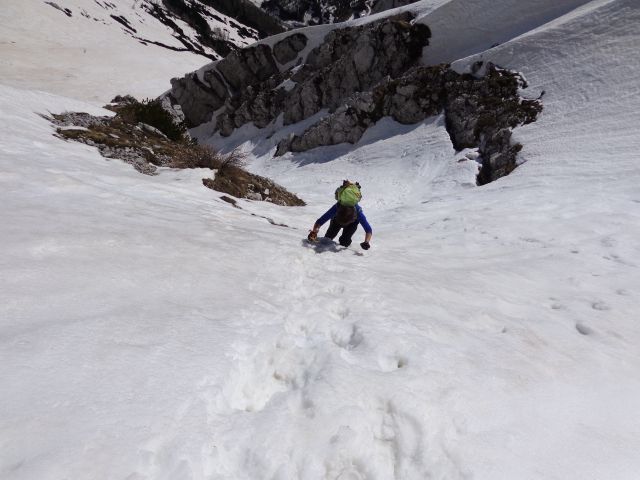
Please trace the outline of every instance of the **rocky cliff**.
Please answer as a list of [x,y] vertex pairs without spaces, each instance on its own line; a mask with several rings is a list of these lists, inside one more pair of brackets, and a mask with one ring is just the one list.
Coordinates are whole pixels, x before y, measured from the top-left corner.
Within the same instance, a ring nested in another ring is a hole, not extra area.
[[331,30],[315,48],[307,48],[309,40],[303,32],[294,32],[270,44],[264,43],[237,51],[202,70],[172,81],[171,102],[180,106],[190,127],[211,121],[212,131],[228,137],[240,126],[251,123],[262,129],[280,118],[284,125],[294,124],[323,112],[327,113],[301,133],[282,140],[278,145],[276,155],[346,142],[355,143],[369,127],[383,117],[389,116],[401,123],[412,124],[443,112],[452,143],[456,149],[477,148],[482,162],[478,183],[486,183],[507,174],[515,168],[517,154],[521,146],[511,142],[511,129],[535,120],[542,107],[539,101],[520,98],[519,91],[527,86],[519,74],[490,65],[476,64],[473,74],[458,74],[447,65],[426,66],[420,63],[423,49],[428,47],[431,33],[427,25],[413,22],[409,13],[361,26]]
[[418,0],[283,0],[265,0],[261,5],[263,10],[293,26],[314,25],[341,22],[353,18],[357,18],[412,3]]
[[[186,49],[213,59],[225,56],[237,49],[238,41],[231,36],[231,30],[241,39],[255,40],[286,31],[286,27],[274,17],[257,7],[248,0],[163,0],[157,3],[149,2],[143,6],[149,13],[173,31],[175,36],[185,45]],[[184,34],[183,30],[175,20],[186,23],[196,34],[191,38]]]
[[81,29],[88,23],[93,23],[117,30],[137,43],[145,45],[153,45],[174,51],[194,53],[212,60],[216,60],[239,48],[249,45],[262,38],[286,31],[288,27],[282,22],[248,0],[138,0],[134,1],[124,0],[101,1],[67,0],[63,6],[50,0],[44,3],[60,12],[60,31]]

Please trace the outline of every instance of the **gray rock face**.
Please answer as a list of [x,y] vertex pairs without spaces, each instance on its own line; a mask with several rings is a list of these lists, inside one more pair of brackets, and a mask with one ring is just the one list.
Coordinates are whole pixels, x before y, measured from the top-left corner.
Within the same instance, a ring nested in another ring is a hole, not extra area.
[[174,104],[171,102],[171,98],[169,96],[165,96],[161,98],[161,104],[163,108],[171,114],[172,119],[175,124],[179,124],[185,122],[185,117],[181,107],[178,103]]
[[97,145],[102,155],[106,158],[110,158],[119,159],[131,165],[139,172],[148,175],[155,175],[157,170],[156,166],[148,162],[144,156],[134,149],[123,149],[119,148],[117,149],[102,145]]
[[359,116],[360,112],[349,106],[344,106],[337,110],[333,115],[324,118],[305,132],[302,136],[295,136],[290,139],[288,149],[293,152],[299,152],[306,151],[321,145],[333,145],[341,143],[356,143],[361,137],[365,131],[372,123],[368,120],[366,116]]
[[350,18],[357,18],[414,2],[418,0],[264,0],[261,6],[264,10],[294,26],[315,25],[345,21]]
[[[285,124],[295,123],[311,116],[324,108],[335,109],[353,93],[368,90],[385,76],[396,77],[416,63],[430,36],[429,28],[421,24],[411,25],[407,15],[359,27],[346,28],[329,33],[325,41],[310,53],[304,66],[296,72],[280,72],[276,63],[284,64],[294,59],[307,43],[306,37],[300,33],[290,35],[276,44],[273,51],[265,44],[234,52],[204,73],[202,82],[195,73],[172,81],[171,96],[181,107],[188,124],[194,126],[211,120],[213,112],[224,106],[216,124],[222,135],[229,135],[236,128],[250,121],[263,127],[283,112]],[[276,88],[287,77],[298,84],[290,91]]]
[[[251,122],[260,127],[265,127],[282,112],[285,126],[308,118],[324,108],[335,110],[353,93],[368,90],[383,77],[399,75],[415,64],[430,36],[428,28],[422,25],[411,25],[403,19],[389,19],[366,27],[350,28],[330,33],[324,43],[312,51],[307,58],[307,63],[297,70],[275,74],[265,81],[253,84],[231,98],[218,118],[217,128],[224,137],[230,135],[234,129]],[[297,83],[295,88],[289,91],[279,85],[287,78]],[[299,44],[291,49],[304,48],[300,39]],[[352,42],[357,46],[354,50]]]
[[214,112],[224,106],[231,97],[241,95],[245,89],[268,79],[280,73],[270,49],[266,44],[253,47],[234,52],[208,70],[204,72],[202,82],[196,73],[191,73],[180,79],[172,79],[171,83],[172,87],[170,94],[172,102],[180,105],[188,125],[192,127],[210,121]]
[[414,3],[419,0],[375,0],[371,8],[371,14],[375,14],[387,10]]
[[369,92],[360,92],[353,95],[340,108],[311,127],[302,134],[284,140],[278,145],[277,154],[281,154],[287,151],[300,152],[321,146],[332,145],[345,142],[356,143],[367,129],[384,116],[390,116],[400,123],[410,124],[415,123],[435,114],[442,110],[446,94],[443,89],[444,79],[449,69],[445,65],[435,67],[416,67],[400,78],[393,80],[388,77],[382,81]]
[[273,48],[273,54],[278,62],[283,65],[292,61],[297,57],[298,53],[302,51],[306,46],[308,41],[306,36],[300,33],[295,33],[276,43]]
[[483,164],[478,181],[482,184],[509,173],[516,166],[516,155],[521,146],[511,144],[511,129],[535,120],[541,109],[540,102],[520,99],[517,91],[526,85],[518,74],[489,65],[483,77],[455,73],[448,65],[422,66],[418,63],[431,35],[429,28],[421,24],[410,24],[410,16],[402,15],[361,26],[332,30],[323,42],[309,53],[304,64],[283,71],[277,66],[291,63],[307,45],[307,38],[301,33],[292,34],[276,43],[273,49],[264,44],[235,52],[206,71],[200,78],[194,74],[172,81],[172,98],[180,104],[190,126],[210,120],[216,110],[216,129],[223,136],[230,136],[235,129],[250,122],[262,129],[282,114],[284,125],[298,123],[325,109],[330,113],[301,134],[288,137],[278,144],[276,156],[290,151],[299,152],[322,146],[357,142],[368,128],[386,115],[403,124],[412,124],[444,111],[446,128],[456,149],[478,148]]
[[416,67],[399,79],[380,82],[371,92],[359,93],[349,98],[346,104],[308,129],[299,136],[291,136],[279,143],[275,155],[282,155],[288,151],[299,152],[322,146],[333,145],[345,142],[356,143],[367,129],[382,117],[389,116],[400,123],[411,124],[445,111],[446,125],[455,149],[478,147],[482,162],[481,172],[478,179],[479,184],[487,183],[510,173],[516,167],[516,155],[523,146],[511,143],[511,128],[535,121],[542,108],[538,101],[520,99],[517,89],[524,86],[521,77],[515,73],[500,69],[490,65],[484,78],[475,78],[470,75],[459,75],[446,65],[431,67]]
[[351,17],[359,17],[365,15],[367,11],[366,0],[263,0],[261,7],[272,15],[281,19],[294,26],[313,25],[323,24],[346,20]]
[[397,77],[415,64],[430,36],[428,28],[422,25],[412,25],[403,20],[388,20],[381,23],[357,28],[350,28],[331,32],[323,44],[311,52],[304,68],[293,78],[300,83],[286,98],[284,108],[284,125],[291,124],[307,118],[324,108],[333,110],[340,106],[346,98],[355,93],[369,90],[385,76]]
[[542,110],[542,103],[538,100],[522,99],[517,91],[527,87],[526,82],[519,74],[489,64],[483,77],[478,79],[470,75],[448,76],[445,86],[447,97],[444,108],[447,115],[447,128],[456,149],[478,146],[483,165],[477,180],[480,185],[485,184],[510,173],[517,166],[516,157],[523,145],[511,143],[512,129],[520,125],[534,122]]
[[105,125],[109,123],[109,117],[97,117],[86,113],[66,112],[62,117],[55,120],[54,123],[59,126],[75,126],[85,128],[89,128],[95,126]]
[[194,72],[182,78],[171,80],[172,89],[170,94],[172,102],[179,104],[184,115],[186,124],[191,127],[210,121],[214,112],[223,106],[227,95],[222,96],[220,91],[212,87],[210,83],[205,83],[200,81]]
[[262,44],[257,46],[240,50],[232,53],[226,57],[217,64],[217,69],[222,75],[229,86],[236,92],[250,86],[266,80],[279,71],[269,46]]
[[246,96],[253,95],[250,101],[246,101],[242,103],[234,110],[231,101],[227,105],[227,110],[218,117],[216,128],[218,129],[221,135],[228,136],[232,134],[235,129],[247,123],[252,122],[259,128],[264,128],[280,113],[285,93],[284,89],[259,90],[252,87],[248,87],[245,93]]

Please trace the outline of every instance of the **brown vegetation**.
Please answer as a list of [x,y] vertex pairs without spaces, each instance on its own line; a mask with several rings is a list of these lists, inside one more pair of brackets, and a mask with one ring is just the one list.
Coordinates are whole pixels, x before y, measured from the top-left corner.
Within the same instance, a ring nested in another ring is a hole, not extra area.
[[259,201],[268,201],[277,205],[302,206],[306,204],[300,198],[275,183],[268,178],[253,174],[237,166],[229,166],[217,171],[213,178],[207,178],[203,179],[203,184],[207,187],[217,191],[225,192],[235,197]]
[[[139,108],[133,99],[127,99],[122,104],[109,106],[117,114],[112,117],[97,117],[84,113],[75,113],[71,112],[54,115],[50,120],[58,126],[56,135],[63,139],[78,141],[98,148],[104,157],[121,159],[142,173],[152,175],[156,173],[157,167],[180,168],[205,168],[215,171],[213,178],[203,179],[204,186],[240,198],[272,202],[279,205],[304,205],[303,201],[293,194],[266,178],[249,173],[243,168],[247,157],[246,153],[238,149],[225,154],[219,152],[209,145],[199,145],[185,135],[181,135],[177,140],[173,140],[160,130],[148,124],[137,121]],[[158,125],[165,125],[159,121]]]

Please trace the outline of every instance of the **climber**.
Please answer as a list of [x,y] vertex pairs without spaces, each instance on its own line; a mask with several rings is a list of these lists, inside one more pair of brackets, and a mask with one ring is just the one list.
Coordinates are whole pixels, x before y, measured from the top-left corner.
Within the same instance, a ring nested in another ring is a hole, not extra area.
[[313,242],[317,240],[317,235],[321,227],[326,221],[330,220],[329,226],[325,234],[325,238],[333,239],[342,229],[342,233],[338,240],[340,245],[347,247],[352,243],[351,238],[357,229],[360,223],[365,231],[365,240],[359,245],[365,250],[370,249],[370,242],[372,235],[372,229],[367,220],[361,208],[358,204],[361,198],[361,188],[358,182],[355,183],[345,180],[342,185],[335,191],[335,198],[337,201],[328,211],[318,218],[308,236],[308,240]]

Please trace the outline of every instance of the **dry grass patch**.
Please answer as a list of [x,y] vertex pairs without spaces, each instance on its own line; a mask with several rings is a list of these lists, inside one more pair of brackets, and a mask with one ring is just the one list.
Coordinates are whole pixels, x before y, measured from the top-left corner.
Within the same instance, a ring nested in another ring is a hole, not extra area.
[[207,178],[203,179],[203,184],[211,189],[227,193],[235,197],[258,201],[267,201],[278,205],[295,206],[302,206],[306,203],[295,195],[266,177],[259,176],[246,171],[237,165],[238,157],[231,152],[226,163],[222,168],[218,170],[213,178]]
[[[157,111],[157,104],[152,102],[140,103],[129,97],[121,97],[121,103],[108,107],[117,114],[112,117],[97,117],[84,113],[67,112],[46,117],[59,127],[55,134],[62,139],[81,142],[96,147],[104,157],[118,159],[130,164],[140,172],[149,175],[155,174],[158,166],[183,169],[204,168],[216,171],[213,178],[203,179],[204,186],[240,198],[273,202],[280,205],[304,205],[303,201],[265,177],[254,175],[244,170],[247,154],[238,148],[224,155],[209,145],[199,145],[185,135],[182,125],[173,130],[166,125],[167,118]],[[155,125],[142,122],[139,118],[152,119]],[[167,132],[177,138],[172,140]]]
[[171,166],[175,168],[206,168],[214,170],[220,168],[224,161],[224,156],[222,155],[212,147],[208,145],[193,145],[188,148],[180,149],[175,151],[172,159]]

